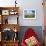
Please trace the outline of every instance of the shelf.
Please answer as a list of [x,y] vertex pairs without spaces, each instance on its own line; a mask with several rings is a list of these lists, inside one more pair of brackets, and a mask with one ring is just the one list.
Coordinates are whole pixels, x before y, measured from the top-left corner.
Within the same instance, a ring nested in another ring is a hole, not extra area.
[[[0,24],[0,31],[1,33],[0,34],[1,39],[0,39],[1,41],[0,41],[0,46],[18,46],[19,39],[18,39],[18,32],[19,32],[20,27],[18,23],[18,17],[19,17],[19,7],[0,7],[0,22],[1,24]],[[7,39],[5,35],[7,35]],[[14,24],[13,21],[14,21]],[[9,30],[9,29],[11,29]],[[11,17],[11,18],[10,17]],[[16,18],[16,19],[15,18]],[[5,32],[6,31],[6,32]],[[13,32],[12,31],[13,31]],[[8,33],[7,33],[8,32]],[[11,32],[12,32],[12,33]],[[6,33],[6,34],[5,33]],[[5,35],[4,34],[5,34]],[[6,38],[6,39],[5,38]],[[10,38],[11,38],[11,39]],[[14,40],[15,39],[15,40]],[[8,40],[8,41],[7,41]]]
[[15,42],[19,42],[19,40],[14,40],[16,41],[9,40],[11,41],[2,41],[5,43],[10,43],[14,42],[15,44]]
[[0,10],[4,10],[9,9],[7,10],[11,9],[9,10],[13,9],[16,9],[17,11],[19,7],[0,7]]
[[19,9],[18,11],[19,7],[0,7],[0,14],[8,16],[6,15],[18,15],[19,13]]
[[17,31],[16,32],[20,31],[19,30],[19,25],[17,24],[1,24],[1,30],[2,30],[6,28],[12,29],[14,32],[15,28]]
[[18,41],[14,41],[16,42],[12,41],[10,42],[2,42],[3,44],[3,46],[18,46]]

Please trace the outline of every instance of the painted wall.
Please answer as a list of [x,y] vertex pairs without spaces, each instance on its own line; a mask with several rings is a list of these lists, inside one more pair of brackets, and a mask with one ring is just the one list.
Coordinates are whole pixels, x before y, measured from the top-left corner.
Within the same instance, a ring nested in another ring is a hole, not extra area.
[[[22,10],[21,10],[22,13],[21,13],[20,17],[19,21],[20,19],[20,25],[25,26],[43,26],[43,11],[42,0],[30,0],[26,1],[26,0],[22,2],[21,0],[22,3],[21,4],[22,9],[21,7]],[[25,20],[27,19],[23,19],[23,14],[22,16],[23,12],[22,11],[24,9],[26,8],[29,8],[37,10],[36,11],[36,19],[31,19],[27,20],[29,19]],[[39,23],[40,23],[40,24],[39,25]]]
[[[20,7],[20,13],[19,22],[20,26],[43,26],[43,9],[42,2],[44,1],[40,0],[20,0],[22,1],[18,0],[17,1],[18,4],[16,5]],[[26,9],[24,8],[35,9],[36,11],[36,19],[28,19],[30,20],[26,19],[28,20],[24,19],[23,18],[23,9]],[[0,6],[4,7],[5,5],[5,7],[9,6],[7,7],[11,6],[15,6],[15,5],[14,1],[16,0],[8,0],[10,1],[6,0],[0,0]]]

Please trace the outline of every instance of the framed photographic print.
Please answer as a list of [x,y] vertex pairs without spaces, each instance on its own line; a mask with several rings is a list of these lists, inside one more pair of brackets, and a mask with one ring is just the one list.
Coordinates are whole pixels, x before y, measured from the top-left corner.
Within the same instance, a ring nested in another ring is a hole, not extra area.
[[14,10],[10,10],[9,13],[10,15],[14,15]]
[[23,18],[26,19],[36,19],[36,10],[34,9],[24,9],[23,12]]
[[2,10],[2,15],[9,15],[9,10]]

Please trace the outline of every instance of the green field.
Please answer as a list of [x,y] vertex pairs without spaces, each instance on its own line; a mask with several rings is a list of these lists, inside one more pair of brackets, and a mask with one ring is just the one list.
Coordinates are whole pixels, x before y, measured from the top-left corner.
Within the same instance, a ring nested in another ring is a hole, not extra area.
[[34,15],[25,15],[24,18],[34,18],[36,16]]

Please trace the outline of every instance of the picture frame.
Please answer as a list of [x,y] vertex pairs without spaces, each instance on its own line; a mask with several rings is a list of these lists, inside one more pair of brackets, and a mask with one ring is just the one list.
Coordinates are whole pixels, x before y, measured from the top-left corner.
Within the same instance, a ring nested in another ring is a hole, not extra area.
[[2,10],[2,15],[9,15],[9,10]]
[[14,10],[10,10],[9,13],[11,15],[16,15],[17,13],[18,12]]
[[10,15],[14,15],[14,10],[10,10],[9,13]]
[[23,12],[23,18],[26,19],[36,19],[36,10],[34,9],[24,9]]

